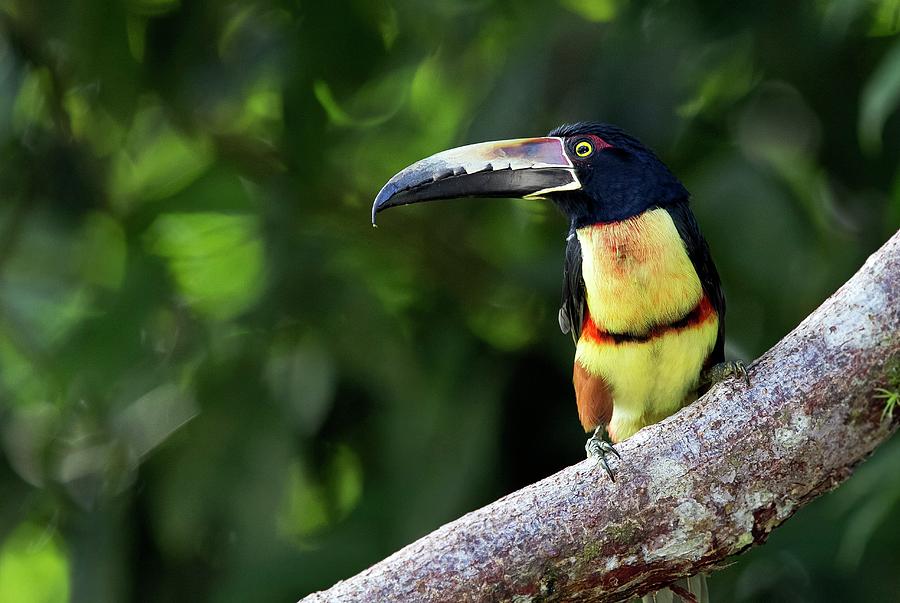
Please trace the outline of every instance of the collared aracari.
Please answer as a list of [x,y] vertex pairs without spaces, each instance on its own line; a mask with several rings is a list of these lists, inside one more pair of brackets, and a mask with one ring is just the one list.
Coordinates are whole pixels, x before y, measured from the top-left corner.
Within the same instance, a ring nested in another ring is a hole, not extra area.
[[618,452],[601,435],[604,427],[612,444],[624,440],[643,427],[664,419],[695,399],[711,383],[734,374],[747,375],[742,363],[724,363],[724,335],[725,299],[707,243],[688,204],[689,192],[651,150],[615,126],[595,122],[561,126],[544,137],[472,144],[438,153],[407,167],[391,178],[377,195],[372,210],[373,225],[377,213],[391,207],[433,200],[467,197],[516,197],[551,200],[569,220],[559,324],[563,333],[570,333],[576,345],[573,379],[579,417],[584,430],[594,433],[585,446],[589,456],[595,456],[612,478],[605,454]]

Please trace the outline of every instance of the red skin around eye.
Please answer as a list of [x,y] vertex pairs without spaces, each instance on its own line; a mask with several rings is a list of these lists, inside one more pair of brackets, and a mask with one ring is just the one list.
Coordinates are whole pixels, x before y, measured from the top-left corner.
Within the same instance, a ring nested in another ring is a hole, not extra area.
[[609,148],[613,146],[607,142],[603,139],[598,136],[594,135],[589,135],[586,137],[591,140],[596,150],[600,150],[604,148]]
[[[612,148],[613,146],[602,138],[596,135],[592,134],[578,136],[577,140],[583,140],[587,139],[591,143],[593,147],[593,151],[599,151],[606,148]],[[580,157],[579,157],[579,159],[585,159]]]

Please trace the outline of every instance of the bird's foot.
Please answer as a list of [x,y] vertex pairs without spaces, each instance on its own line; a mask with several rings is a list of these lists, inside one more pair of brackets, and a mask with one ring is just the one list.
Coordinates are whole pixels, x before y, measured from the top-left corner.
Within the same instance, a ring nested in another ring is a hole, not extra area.
[[701,375],[701,383],[710,386],[714,385],[726,379],[734,377],[739,377],[743,379],[748,386],[750,386],[750,378],[746,367],[743,361],[738,360],[736,361],[729,361],[716,364],[705,371]]
[[600,434],[602,426],[596,428],[593,435],[586,441],[585,448],[588,460],[592,458],[596,461],[594,467],[602,464],[611,481],[615,481],[614,474],[610,467],[606,457],[609,452],[613,454],[621,460],[621,456],[611,443],[607,442]]

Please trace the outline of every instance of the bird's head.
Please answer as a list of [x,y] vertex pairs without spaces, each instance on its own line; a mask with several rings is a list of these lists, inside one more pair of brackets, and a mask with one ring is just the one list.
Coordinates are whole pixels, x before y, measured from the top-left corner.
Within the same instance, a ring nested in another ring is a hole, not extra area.
[[594,122],[560,126],[545,137],[517,139],[473,144],[441,152],[408,166],[389,180],[376,197],[372,212],[373,225],[377,213],[387,208],[419,202],[467,197],[500,197],[545,198],[555,203],[576,228],[596,223],[622,220],[654,207],[662,207],[688,198],[688,192],[656,155],[636,139],[614,126]]

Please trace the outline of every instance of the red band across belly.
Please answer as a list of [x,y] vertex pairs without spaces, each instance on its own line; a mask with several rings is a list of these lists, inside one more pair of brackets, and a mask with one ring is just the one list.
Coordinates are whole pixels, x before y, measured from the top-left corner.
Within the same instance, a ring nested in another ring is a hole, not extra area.
[[657,325],[645,333],[639,335],[627,333],[612,333],[600,329],[594,322],[590,314],[586,312],[582,328],[581,336],[596,342],[616,344],[632,342],[645,342],[668,333],[699,325],[704,323],[716,316],[716,312],[708,298],[705,294],[696,307],[685,316],[677,321],[663,325]]

